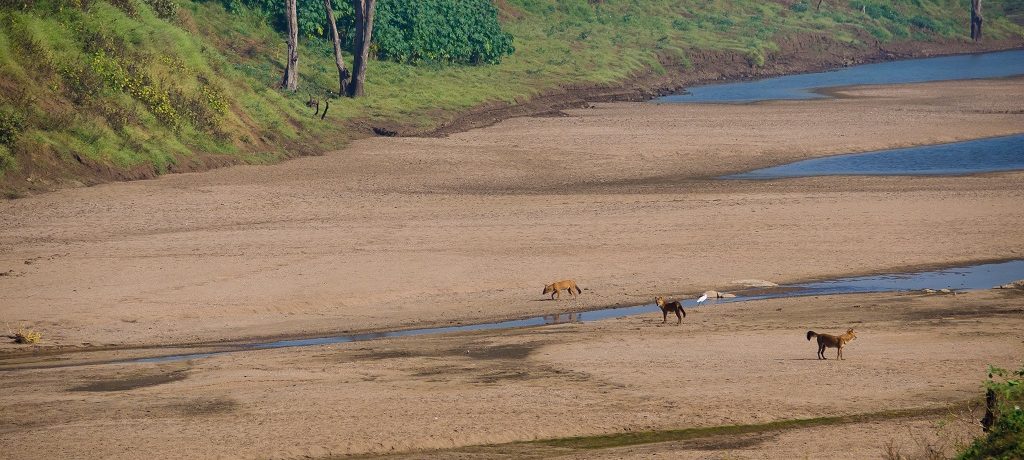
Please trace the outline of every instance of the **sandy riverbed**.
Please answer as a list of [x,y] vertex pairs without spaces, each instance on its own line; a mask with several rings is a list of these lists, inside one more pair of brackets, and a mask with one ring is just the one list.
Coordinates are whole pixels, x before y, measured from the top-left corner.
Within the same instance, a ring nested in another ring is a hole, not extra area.
[[[269,167],[244,167],[57,192],[0,204],[0,319],[42,331],[45,349],[145,346],[481,321],[648,302],[657,294],[693,295],[706,289],[730,290],[734,280],[757,278],[779,282],[1023,256],[1024,172],[937,178],[815,178],[768,182],[715,181],[717,175],[815,156],[1024,132],[1024,79],[845,89],[839,99],[730,106],[603,104],[548,118],[523,118],[444,138],[382,138],[359,141],[349,149]],[[988,363],[1014,367],[1024,350],[1022,297],[995,291],[958,296],[868,295],[765,301],[696,310],[681,327],[660,326],[658,314],[585,324],[225,355],[189,363],[107,365],[0,372],[0,451],[18,456],[150,456],[173,451],[184,457],[293,457],[435,449],[577,435],[749,423],[946,405],[977,396]],[[906,444],[927,433],[936,416],[800,430],[739,444],[713,444],[742,457],[781,456],[830,448],[813,437],[846,434],[852,452],[873,453],[897,426],[917,427],[893,439]],[[863,331],[844,362],[815,360],[805,330],[840,331],[851,325]],[[544,283],[572,276],[586,289],[577,301],[548,301],[539,293]],[[672,454],[682,458],[703,457],[701,449],[674,444],[603,452],[608,457]],[[5,362],[33,360],[21,345],[3,344]],[[107,353],[86,352],[53,356],[68,363]]]
[[[512,119],[488,128],[441,138],[380,138],[361,141],[346,150],[269,167],[241,167],[57,192],[0,204],[0,292],[0,319],[42,330],[48,346],[138,345],[500,319],[562,310],[647,302],[655,294],[727,290],[732,280],[756,278],[780,281],[1020,256],[1024,239],[1021,172],[960,178],[827,178],[766,182],[712,181],[705,177],[819,155],[1024,132],[1024,79],[941,83],[848,90],[842,99],[730,106],[613,104],[571,111],[565,117]],[[569,276],[589,290],[577,302],[545,303],[542,285]]]

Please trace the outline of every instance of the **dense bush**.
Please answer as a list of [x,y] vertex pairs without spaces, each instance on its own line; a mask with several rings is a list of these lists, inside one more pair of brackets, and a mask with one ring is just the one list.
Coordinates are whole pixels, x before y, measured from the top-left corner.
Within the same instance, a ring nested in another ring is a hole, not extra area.
[[987,435],[976,440],[958,458],[963,460],[984,459],[1017,459],[1024,458],[1024,389],[1024,368],[1015,372],[1010,372],[1003,369],[991,368],[986,387],[994,392],[996,398],[995,419]]
[[[502,57],[514,51],[511,35],[502,31],[497,19],[497,10],[489,0],[377,0],[373,36],[373,48],[378,58],[413,64],[424,63],[464,64],[498,63]],[[299,0],[297,6],[299,33],[306,37],[328,37],[326,15],[322,0]],[[286,30],[284,6],[285,2],[278,0],[224,0],[228,10],[236,10],[244,5],[264,14],[275,28],[282,32]],[[354,34],[354,10],[348,0],[331,0],[342,41],[350,44]]]
[[16,139],[23,129],[24,121],[24,117],[17,113],[4,109],[0,109],[0,145],[8,145],[13,144]]
[[498,63],[502,57],[514,51],[511,35],[502,31],[497,19],[497,10],[489,0],[380,0],[377,5],[374,39],[379,57],[400,62],[415,63],[429,62],[470,64],[487,63]]
[[147,4],[149,4],[156,14],[162,19],[169,20],[174,18],[177,13],[177,6],[173,0],[145,0]]
[[[325,7],[322,0],[297,0],[297,8],[299,35],[306,37],[328,37]],[[265,15],[273,27],[279,31],[284,32],[288,29],[285,19],[285,2],[281,0],[223,0],[226,8],[230,11],[239,11],[243,5]],[[332,8],[343,40],[351,39],[354,11],[351,2],[347,0],[332,0]]]

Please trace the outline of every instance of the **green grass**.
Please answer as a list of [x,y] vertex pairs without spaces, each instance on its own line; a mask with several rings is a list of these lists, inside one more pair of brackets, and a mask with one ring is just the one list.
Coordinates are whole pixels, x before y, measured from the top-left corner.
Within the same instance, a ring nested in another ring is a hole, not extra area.
[[[752,67],[770,64],[780,36],[815,35],[858,46],[869,40],[901,40],[966,39],[968,13],[959,0],[826,1],[820,11],[780,2],[756,0],[609,0],[592,5],[585,0],[499,0],[503,28],[514,36],[516,52],[495,66],[420,66],[374,61],[369,66],[365,99],[335,99],[323,123],[304,104],[311,94],[320,97],[337,88],[337,78],[330,45],[321,38],[300,39],[300,90],[293,95],[273,89],[280,77],[285,50],[282,39],[263,16],[250,11],[227,12],[220,2],[178,0],[178,13],[168,20],[159,18],[145,2],[134,0],[0,0],[0,111],[20,120],[10,140],[0,143],[0,174],[20,171],[38,160],[39,152],[50,151],[62,161],[74,162],[75,155],[96,163],[127,170],[144,166],[158,173],[193,155],[226,154],[245,162],[265,162],[339,146],[354,136],[351,125],[388,123],[427,129],[440,125],[461,111],[492,101],[517,102],[566,84],[613,84],[645,72],[665,72],[662,61],[691,62],[690,54],[703,50],[729,51],[744,57]],[[986,11],[986,38],[993,39],[1022,35],[1022,29],[993,6]]]

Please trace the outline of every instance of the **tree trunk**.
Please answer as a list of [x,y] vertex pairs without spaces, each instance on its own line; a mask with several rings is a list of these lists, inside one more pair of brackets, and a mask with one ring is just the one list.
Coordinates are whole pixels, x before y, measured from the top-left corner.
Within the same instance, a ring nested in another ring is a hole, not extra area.
[[981,0],[972,0],[971,3],[972,7],[971,14],[971,38],[975,41],[980,41],[982,36],[982,24],[983,22]]
[[347,87],[349,83],[350,75],[344,64],[341,48],[341,44],[335,18],[332,7],[331,0],[323,0],[330,29],[331,36],[333,43],[335,60],[339,75],[339,86],[338,95],[339,97],[347,94]]
[[298,40],[297,9],[297,0],[286,0],[286,13],[288,25],[287,53],[285,70],[282,82],[282,87],[290,91],[297,91],[298,83],[298,73],[297,69],[298,55]]
[[359,97],[364,95],[365,76],[367,63],[369,58],[369,50],[372,34],[375,5],[375,0],[352,0],[355,12],[355,25],[356,29],[353,52],[354,56],[353,71],[353,78],[349,85],[348,92],[349,97]]
[[983,427],[983,431],[987,433],[996,422],[996,413],[997,407],[996,395],[993,389],[988,389],[986,392],[986,412],[983,419],[980,421]]

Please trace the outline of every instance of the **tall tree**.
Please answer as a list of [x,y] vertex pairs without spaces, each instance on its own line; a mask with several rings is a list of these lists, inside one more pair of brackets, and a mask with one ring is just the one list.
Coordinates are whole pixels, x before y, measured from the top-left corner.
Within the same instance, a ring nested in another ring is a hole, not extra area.
[[348,92],[349,97],[359,97],[364,95],[365,76],[367,63],[369,58],[369,49],[371,41],[376,0],[352,0],[355,12],[355,29],[353,73],[353,78],[349,85]]
[[323,0],[330,29],[331,36],[333,43],[335,60],[339,75],[339,86],[338,95],[341,96],[347,94],[347,87],[349,83],[350,75],[345,66],[342,55],[340,39],[333,10],[331,0]]
[[972,8],[971,11],[971,38],[975,41],[980,41],[982,36],[982,24],[983,22],[981,0],[972,0],[971,3]]
[[297,10],[297,0],[286,0],[286,12],[288,27],[287,52],[285,71],[282,81],[282,87],[290,91],[297,91],[298,83],[298,72],[297,68],[298,56],[298,33]]

